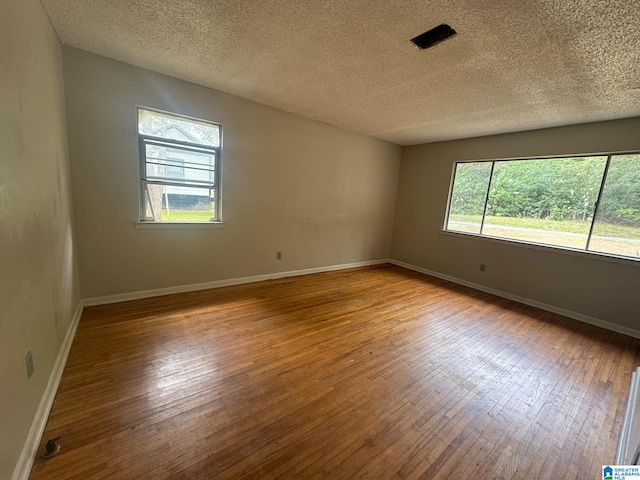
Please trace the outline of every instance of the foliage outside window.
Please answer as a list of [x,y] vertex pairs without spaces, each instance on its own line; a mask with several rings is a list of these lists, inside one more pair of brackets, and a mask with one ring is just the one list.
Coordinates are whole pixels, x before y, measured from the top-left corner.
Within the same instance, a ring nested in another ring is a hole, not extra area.
[[220,221],[220,126],[213,123],[147,109],[138,108],[138,132],[140,159],[141,203],[141,221],[153,222],[193,223]]
[[555,246],[625,257],[640,259],[640,154],[617,154],[566,158],[467,162],[456,163],[445,230],[531,243]]

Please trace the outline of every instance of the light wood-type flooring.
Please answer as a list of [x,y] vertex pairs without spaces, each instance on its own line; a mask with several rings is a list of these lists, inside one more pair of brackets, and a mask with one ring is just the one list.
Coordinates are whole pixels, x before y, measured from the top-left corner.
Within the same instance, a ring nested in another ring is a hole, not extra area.
[[601,466],[613,462],[632,370],[640,364],[639,340],[391,265],[384,265],[304,276],[88,308],[83,313],[42,441],[61,435],[61,454],[49,460],[35,459],[31,479],[311,479],[592,479],[601,478]]

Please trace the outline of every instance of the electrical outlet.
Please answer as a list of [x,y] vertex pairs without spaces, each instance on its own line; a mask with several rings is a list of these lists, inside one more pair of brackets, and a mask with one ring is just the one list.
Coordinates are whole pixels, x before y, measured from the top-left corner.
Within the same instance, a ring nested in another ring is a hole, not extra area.
[[480,272],[484,272],[486,267],[486,265],[484,264],[480,264]]
[[33,361],[33,356],[31,351],[30,351],[26,354],[25,359],[25,361],[27,373],[27,378],[30,378],[32,375],[34,370]]
[[276,255],[276,259],[279,260],[283,259],[282,258],[282,253],[281,251],[277,251]]

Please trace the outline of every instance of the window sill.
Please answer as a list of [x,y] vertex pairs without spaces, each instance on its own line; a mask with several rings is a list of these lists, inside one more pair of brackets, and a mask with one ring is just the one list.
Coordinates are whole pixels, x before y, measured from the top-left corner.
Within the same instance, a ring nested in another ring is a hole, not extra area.
[[601,252],[581,250],[568,247],[532,243],[516,240],[464,232],[459,232],[441,229],[440,233],[444,235],[474,239],[518,247],[546,251],[552,253],[576,256],[593,260],[603,261],[627,265],[632,265],[636,266],[640,265],[640,259],[629,257],[618,256]]
[[135,229],[182,229],[215,228],[225,228],[225,222],[147,222],[135,221]]

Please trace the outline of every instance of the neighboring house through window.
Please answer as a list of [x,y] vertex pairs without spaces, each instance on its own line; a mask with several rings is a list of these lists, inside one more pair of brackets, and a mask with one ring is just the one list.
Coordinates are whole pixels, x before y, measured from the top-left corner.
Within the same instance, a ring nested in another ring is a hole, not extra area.
[[187,117],[138,107],[138,129],[140,164],[140,191],[141,195],[140,220],[146,222],[196,223],[211,222],[220,222],[220,163],[221,127],[217,124]]

